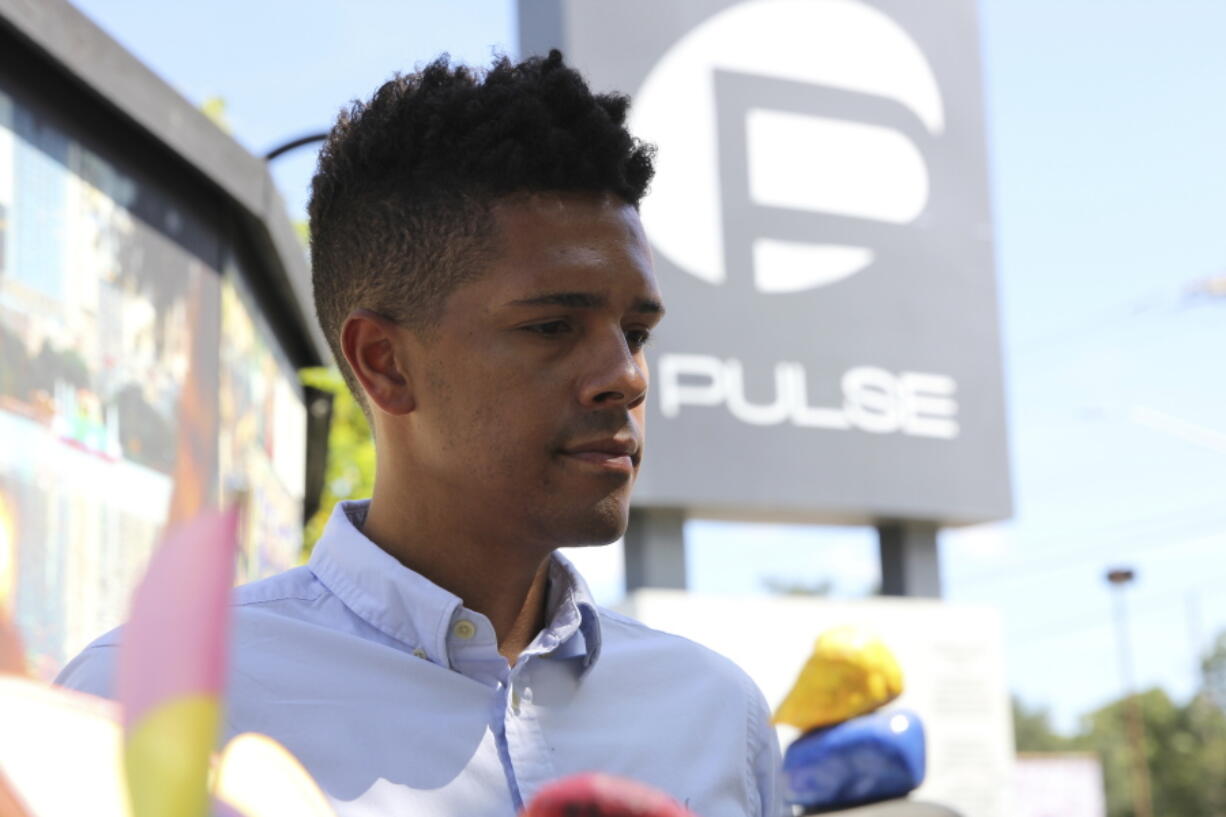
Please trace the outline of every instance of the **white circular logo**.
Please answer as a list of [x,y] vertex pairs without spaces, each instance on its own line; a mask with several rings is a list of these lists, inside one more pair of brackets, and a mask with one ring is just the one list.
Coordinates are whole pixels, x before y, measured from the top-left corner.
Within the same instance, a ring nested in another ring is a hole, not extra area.
[[[856,0],[749,0],[718,13],[682,37],[651,70],[635,98],[630,124],[637,135],[660,146],[660,160],[652,191],[642,204],[643,225],[657,251],[688,273],[717,286],[727,279],[723,233],[715,74],[717,70],[826,87],[892,100],[913,112],[930,134],[939,135],[945,127],[943,103],[932,69],[914,40],[887,15]],[[922,213],[929,196],[929,172],[922,154],[908,137],[894,128],[750,105],[744,120],[749,198],[755,205],[848,216],[894,224],[906,224]],[[754,287],[760,292],[781,293],[815,288],[847,278],[873,263],[874,250],[864,246],[758,238],[752,245]]]

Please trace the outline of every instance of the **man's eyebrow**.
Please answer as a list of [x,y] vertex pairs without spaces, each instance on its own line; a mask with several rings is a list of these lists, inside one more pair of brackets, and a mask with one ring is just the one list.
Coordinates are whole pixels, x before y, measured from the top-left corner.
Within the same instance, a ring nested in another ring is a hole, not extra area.
[[528,298],[511,301],[507,306],[559,306],[584,309],[598,309],[606,306],[608,302],[604,296],[595,293],[579,292],[551,292]]
[[[608,306],[608,299],[600,294],[585,292],[554,292],[508,302],[507,306],[559,306],[582,309],[599,309]],[[632,305],[630,311],[638,313],[660,315],[665,311],[663,305],[657,300],[646,298],[638,298]]]
[[665,309],[662,303],[654,299],[637,299],[632,306],[631,311],[638,313],[655,315],[660,316],[664,315]]

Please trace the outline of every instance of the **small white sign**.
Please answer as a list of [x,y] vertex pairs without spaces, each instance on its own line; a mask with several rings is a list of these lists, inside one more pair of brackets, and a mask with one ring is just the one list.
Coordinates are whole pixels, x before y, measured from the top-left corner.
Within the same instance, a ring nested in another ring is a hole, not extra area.
[[[921,716],[926,733],[927,775],[914,797],[948,806],[969,817],[1014,817],[1009,807],[1014,761],[1012,720],[1003,660],[1002,631],[998,612],[994,608],[948,604],[930,600],[899,598],[837,601],[799,597],[735,597],[692,594],[681,591],[640,590],[628,598],[621,609],[647,625],[690,638],[732,659],[756,681],[774,710],[793,685],[819,634],[836,626],[853,625],[881,638],[895,655],[904,672],[904,693],[890,705],[910,708]],[[785,748],[797,735],[796,730],[780,727],[780,744]],[[1071,817],[1076,812],[1059,812],[1064,817]]]
[[1106,817],[1107,813],[1101,764],[1097,756],[1089,753],[1024,753],[1017,756],[1014,773],[1011,817]]

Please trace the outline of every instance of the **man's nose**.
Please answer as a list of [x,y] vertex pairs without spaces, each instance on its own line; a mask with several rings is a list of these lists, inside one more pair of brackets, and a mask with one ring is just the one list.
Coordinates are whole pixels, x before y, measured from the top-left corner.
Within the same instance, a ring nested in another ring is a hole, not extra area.
[[593,351],[581,390],[580,400],[585,406],[596,407],[623,406],[628,409],[636,408],[644,401],[648,385],[648,379],[645,361],[631,350],[625,335],[620,330],[599,345],[599,349]]

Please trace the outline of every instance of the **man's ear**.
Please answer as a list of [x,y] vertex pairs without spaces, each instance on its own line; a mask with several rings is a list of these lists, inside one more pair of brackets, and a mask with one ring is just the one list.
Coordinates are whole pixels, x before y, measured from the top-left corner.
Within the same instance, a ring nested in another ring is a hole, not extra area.
[[356,308],[348,317],[342,326],[340,336],[342,351],[350,367],[363,388],[372,407],[393,415],[408,414],[415,406],[412,383],[407,360],[402,357],[404,345],[396,342],[405,330],[393,322],[369,310]]

